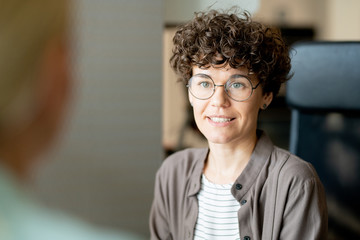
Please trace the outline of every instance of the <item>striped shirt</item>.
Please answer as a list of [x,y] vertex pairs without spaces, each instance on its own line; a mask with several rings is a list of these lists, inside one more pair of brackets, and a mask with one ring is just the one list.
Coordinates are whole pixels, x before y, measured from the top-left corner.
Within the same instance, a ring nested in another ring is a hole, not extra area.
[[205,175],[202,175],[201,184],[201,189],[197,196],[198,200],[199,209],[197,221],[195,227],[194,239],[197,240],[203,239],[210,240],[235,240],[240,239],[239,234],[239,229],[237,212],[240,208],[239,202],[235,199],[231,193],[231,188],[233,184],[215,184],[206,179]]

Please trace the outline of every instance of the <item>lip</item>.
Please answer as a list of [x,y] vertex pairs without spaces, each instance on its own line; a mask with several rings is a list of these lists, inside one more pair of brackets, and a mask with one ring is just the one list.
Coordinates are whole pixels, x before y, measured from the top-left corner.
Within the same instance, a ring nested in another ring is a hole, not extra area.
[[212,125],[218,127],[224,127],[229,125],[232,124],[232,123],[235,118],[227,116],[221,115],[211,115],[206,117],[207,121]]

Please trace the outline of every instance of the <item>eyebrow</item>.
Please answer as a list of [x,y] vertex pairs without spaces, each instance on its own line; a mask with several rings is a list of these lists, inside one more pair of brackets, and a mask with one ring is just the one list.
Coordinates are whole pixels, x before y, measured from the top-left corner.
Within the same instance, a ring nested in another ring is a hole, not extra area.
[[210,75],[203,73],[198,73],[192,76],[199,76],[208,77],[212,79]]
[[[242,74],[234,74],[232,75],[227,79],[229,79],[235,77],[244,77],[251,81],[251,80],[250,76]],[[213,79],[210,75],[203,73],[198,73],[192,76],[198,76],[207,77],[213,80]]]

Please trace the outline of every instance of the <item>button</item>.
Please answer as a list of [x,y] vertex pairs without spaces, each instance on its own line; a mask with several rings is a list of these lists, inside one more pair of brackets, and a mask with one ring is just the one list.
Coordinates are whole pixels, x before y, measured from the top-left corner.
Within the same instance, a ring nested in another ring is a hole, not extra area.
[[242,200],[240,204],[243,205],[247,203],[247,200]]
[[244,236],[243,240],[250,240],[252,239],[248,236]]
[[240,184],[236,184],[236,188],[237,190],[241,190],[242,189],[242,185]]

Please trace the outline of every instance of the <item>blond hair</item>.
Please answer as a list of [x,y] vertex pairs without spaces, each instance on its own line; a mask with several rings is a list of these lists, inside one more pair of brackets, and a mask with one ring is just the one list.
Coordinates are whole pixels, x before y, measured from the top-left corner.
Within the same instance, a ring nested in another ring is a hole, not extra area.
[[34,111],[36,104],[36,95],[35,88],[37,77],[37,67],[47,44],[49,40],[59,34],[63,34],[66,29],[67,22],[68,4],[66,0],[0,0],[0,94],[0,130],[8,125],[6,123],[17,121],[24,118],[28,118]]

